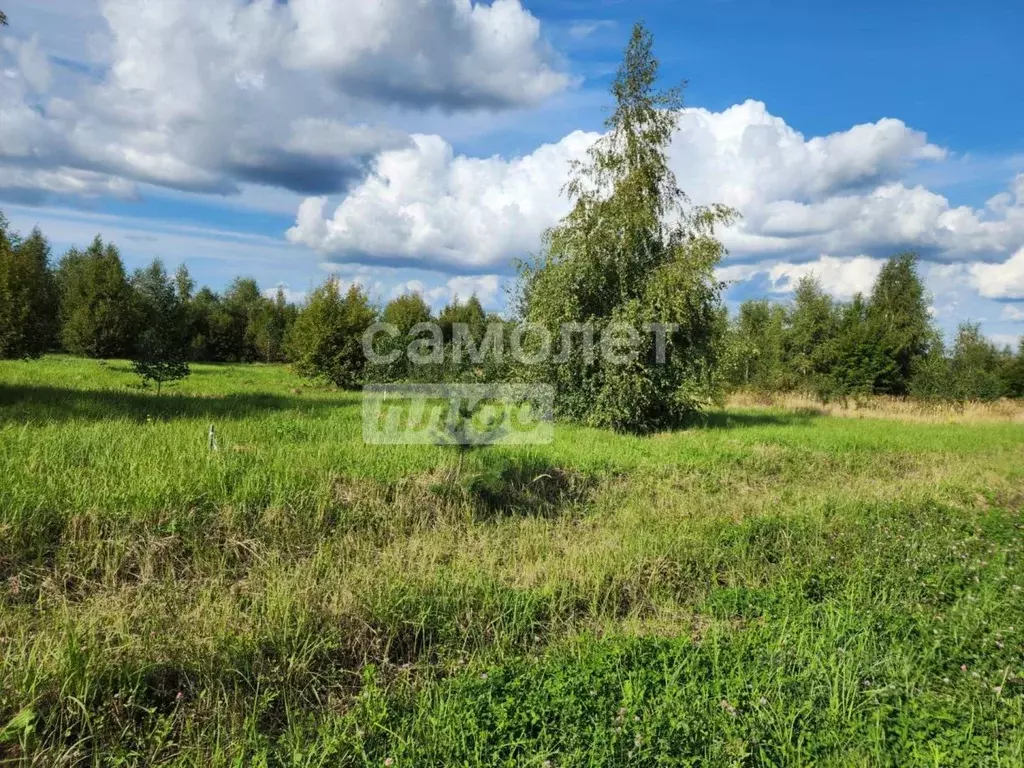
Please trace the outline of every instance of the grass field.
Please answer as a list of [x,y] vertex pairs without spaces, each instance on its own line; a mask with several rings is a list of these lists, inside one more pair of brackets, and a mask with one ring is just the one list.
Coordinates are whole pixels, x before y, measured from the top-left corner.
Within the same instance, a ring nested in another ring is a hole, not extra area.
[[[713,411],[695,428],[641,439],[559,424],[553,445],[458,451],[436,446],[366,446],[361,441],[359,396],[308,385],[280,366],[195,366],[192,378],[157,395],[136,388],[127,364],[58,358],[0,364],[0,762],[64,765],[545,766],[1024,765],[1024,424],[1010,420],[912,421],[843,418],[766,407]],[[209,424],[216,425],[220,451],[206,447]]]

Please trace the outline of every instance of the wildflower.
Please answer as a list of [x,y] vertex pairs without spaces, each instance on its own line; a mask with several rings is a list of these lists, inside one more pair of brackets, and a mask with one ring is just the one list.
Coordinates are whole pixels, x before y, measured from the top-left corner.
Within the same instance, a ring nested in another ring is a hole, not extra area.
[[995,686],[994,688],[993,686],[993,690],[996,695],[1001,695],[1002,690],[1002,686]]
[[961,664],[960,669],[962,670],[960,671],[966,672],[967,670],[968,669],[966,664]]
[[184,697],[184,695],[182,691],[178,691],[176,697],[176,701],[181,701]]
[[392,757],[386,757],[384,761],[384,765],[387,766],[391,766],[395,763]]
[[485,671],[484,673],[481,673],[480,678],[482,680],[486,680],[488,679],[488,675]]

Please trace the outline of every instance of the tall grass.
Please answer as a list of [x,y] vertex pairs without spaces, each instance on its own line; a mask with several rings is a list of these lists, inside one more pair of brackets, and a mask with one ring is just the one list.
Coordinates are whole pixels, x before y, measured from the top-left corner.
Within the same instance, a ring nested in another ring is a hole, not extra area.
[[[13,765],[1018,765],[1024,763],[1024,541],[1024,427],[1010,420],[951,422],[839,419],[803,410],[747,407],[714,412],[687,431],[638,438],[559,424],[551,446],[478,449],[461,458],[444,447],[363,445],[358,395],[305,385],[274,366],[196,366],[194,377],[157,395],[135,388],[126,364],[50,358],[0,365],[0,754]],[[206,447],[210,423],[218,430],[219,451]]]

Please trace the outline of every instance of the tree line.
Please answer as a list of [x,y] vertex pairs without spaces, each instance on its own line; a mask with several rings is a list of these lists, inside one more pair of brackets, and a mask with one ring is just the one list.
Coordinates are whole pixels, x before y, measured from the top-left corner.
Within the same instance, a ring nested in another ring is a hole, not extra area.
[[782,303],[754,299],[743,303],[728,325],[726,345],[729,352],[724,373],[727,385],[769,392],[798,391],[812,393],[824,400],[875,394],[961,401],[1024,396],[1024,337],[1017,350],[998,347],[983,335],[977,323],[963,322],[948,346],[929,312],[929,298],[917,270],[917,256],[905,252],[887,260],[867,297],[858,293],[848,302],[835,301],[814,277],[805,277],[798,282],[792,302]]
[[[32,357],[54,349],[97,358],[129,357],[142,379],[160,383],[187,375],[189,362],[290,362],[300,374],[351,388],[366,382],[429,381],[513,381],[551,385],[556,416],[625,431],[645,432],[677,425],[730,387],[813,392],[824,399],[875,394],[965,400],[1024,395],[1024,350],[997,349],[973,324],[962,325],[949,348],[934,325],[914,254],[898,254],[885,264],[869,296],[836,302],[813,277],[800,280],[792,302],[746,301],[730,319],[714,269],[726,252],[715,231],[740,215],[724,205],[692,206],[668,167],[667,151],[682,105],[681,90],[655,88],[658,68],[649,31],[637,24],[611,88],[615,103],[603,136],[573,168],[565,189],[573,206],[565,218],[546,233],[539,257],[521,264],[509,319],[487,314],[476,297],[454,299],[436,316],[421,295],[405,295],[378,307],[358,284],[345,289],[330,277],[298,307],[280,291],[267,298],[252,279],[237,278],[223,293],[196,287],[184,265],[170,276],[159,260],[128,275],[116,246],[97,237],[85,250],[72,249],[53,265],[48,242],[38,229],[21,239],[0,215],[0,358]],[[632,355],[544,355],[527,365],[504,354],[508,335],[482,355],[463,356],[457,351],[467,343],[479,348],[494,328],[535,329],[524,337],[527,353],[573,326],[612,338],[617,328],[648,329],[655,325],[672,329],[661,336],[646,332],[629,339]],[[379,339],[369,360],[363,334],[380,320],[398,330]],[[385,354],[441,346],[438,355]],[[440,325],[440,340],[424,333],[423,323]]]
[[203,286],[199,291],[184,264],[171,276],[159,259],[129,275],[117,247],[97,236],[86,249],[72,248],[54,264],[49,242],[37,227],[24,239],[12,230],[0,213],[0,358],[30,358],[53,350],[94,358],[130,358],[142,369],[164,363],[181,366],[191,362],[285,362],[285,338],[299,311],[279,289],[273,298],[265,297],[253,279],[237,278],[221,294]]

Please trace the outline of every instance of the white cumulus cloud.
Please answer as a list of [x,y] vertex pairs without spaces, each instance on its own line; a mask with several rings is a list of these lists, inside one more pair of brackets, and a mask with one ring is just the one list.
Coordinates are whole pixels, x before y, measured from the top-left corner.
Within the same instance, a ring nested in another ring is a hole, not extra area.
[[804,262],[773,261],[769,260],[750,264],[733,264],[720,267],[716,270],[716,278],[729,283],[743,283],[761,275],[768,280],[770,291],[774,293],[789,293],[795,290],[797,283],[804,277],[815,277],[825,291],[839,299],[848,300],[858,293],[866,295],[870,293],[875,280],[884,264],[884,260],[861,255],[847,258],[822,255],[816,259]]
[[981,263],[971,264],[969,268],[969,278],[972,284],[983,297],[995,299],[1019,299],[1024,298],[1024,246],[1018,250],[1007,260],[1001,263]]
[[440,307],[455,300],[464,301],[475,295],[484,307],[496,307],[500,302],[505,280],[500,275],[480,275],[478,276],[459,276],[449,279],[445,284],[428,287],[422,280],[416,279],[406,281],[395,286],[390,293],[392,297],[408,294],[420,294],[431,306]]
[[[944,196],[920,186],[907,186],[899,178],[919,163],[944,161],[947,153],[898,120],[886,119],[822,137],[805,138],[759,102],[749,101],[719,112],[685,109],[668,154],[681,185],[696,203],[723,202],[739,209],[744,218],[722,235],[734,258],[750,261],[774,258],[788,262],[810,261],[828,253],[832,258],[879,257],[910,248],[933,260],[993,260],[1024,244],[1024,175],[1014,180],[1011,190],[992,199],[983,209],[952,205]],[[418,135],[409,146],[383,152],[372,164],[372,172],[331,211],[324,197],[306,199],[288,238],[336,258],[447,269],[508,270],[509,261],[537,251],[543,231],[567,212],[568,204],[561,192],[571,160],[581,159],[598,134],[574,132],[523,157],[474,158],[458,155],[441,137]]]
[[[12,194],[47,193],[84,183],[84,173],[202,193],[237,193],[244,183],[280,187],[306,194],[338,194],[364,175],[374,155],[409,143],[409,136],[380,124],[389,109],[422,110],[494,109],[532,105],[570,84],[542,40],[539,22],[516,0],[416,0],[292,0],[288,3],[259,0],[100,0],[93,15],[101,16],[86,48],[94,58],[55,69],[48,54],[46,29],[24,39],[4,37],[0,65],[0,190]],[[52,38],[62,40],[60,26],[54,26]],[[60,173],[67,183],[54,183],[53,174]]]
[[353,254],[400,263],[432,262],[453,269],[502,265],[511,257],[524,256],[538,247],[540,233],[567,209],[561,190],[571,160],[582,155],[597,136],[577,131],[556,144],[543,146],[526,156],[508,161],[495,157],[482,159],[456,156],[450,146],[437,136],[414,136],[411,147],[381,153],[370,176],[349,194],[328,219],[325,197],[306,199],[300,207],[295,226],[288,231],[288,239],[328,253]]
[[766,270],[775,292],[791,292],[802,277],[811,276],[816,277],[827,292],[840,299],[851,299],[856,293],[869,294],[884,263],[884,260],[861,256],[845,259],[824,255],[814,261],[795,264],[789,263],[775,263]]

